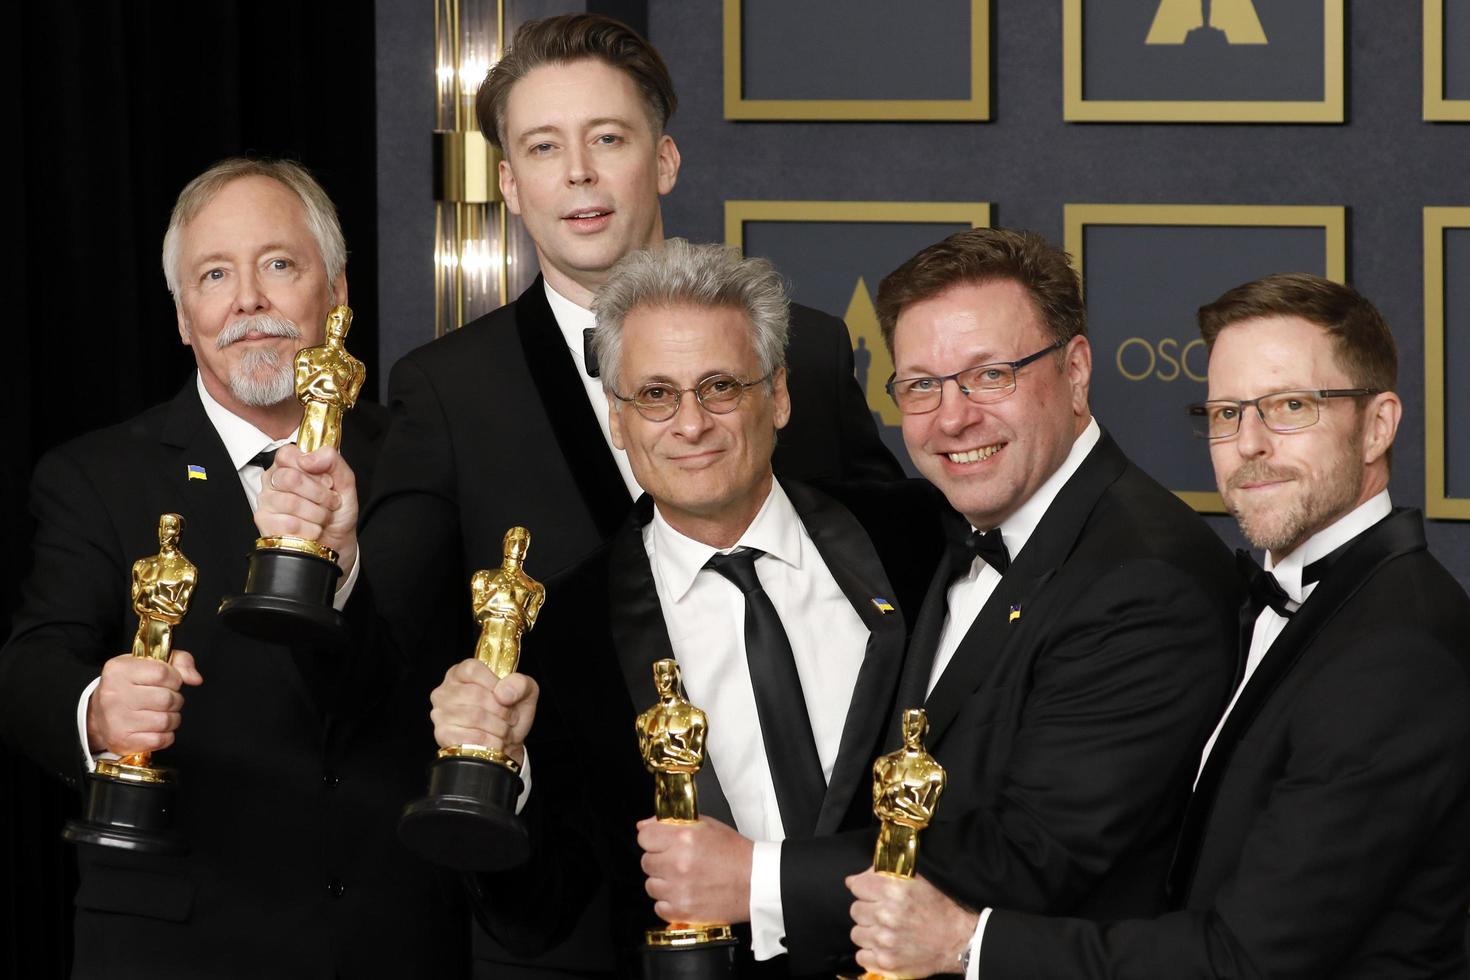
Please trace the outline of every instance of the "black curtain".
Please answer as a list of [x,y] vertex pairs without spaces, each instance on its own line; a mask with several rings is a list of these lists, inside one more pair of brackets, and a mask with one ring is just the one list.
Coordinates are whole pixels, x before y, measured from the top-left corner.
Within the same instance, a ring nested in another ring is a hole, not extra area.
[[[9,444],[0,475],[6,517],[0,579],[0,621],[7,634],[28,558],[26,491],[30,468],[43,451],[75,435],[122,419],[175,394],[192,369],[192,357],[178,342],[173,306],[161,272],[159,251],[172,202],[185,182],[220,158],[243,153],[293,158],[311,168],[338,206],[349,250],[349,295],[356,314],[350,345],[375,378],[378,368],[374,4],[367,1],[260,4],[230,0],[51,0],[9,5],[0,20],[6,26],[4,125],[11,168],[10,239],[19,252],[6,265],[5,344],[12,365],[3,388]],[[0,746],[0,976],[43,978],[67,976],[75,868],[57,833],[78,800],[28,761]]]

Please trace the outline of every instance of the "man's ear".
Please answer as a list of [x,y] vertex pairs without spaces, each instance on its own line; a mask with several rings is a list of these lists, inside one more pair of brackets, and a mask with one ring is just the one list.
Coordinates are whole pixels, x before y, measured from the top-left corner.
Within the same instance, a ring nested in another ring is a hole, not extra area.
[[502,158],[498,165],[498,182],[502,197],[510,211],[518,217],[521,213],[518,197],[518,190],[514,173],[509,161]]
[[1089,413],[1088,402],[1092,361],[1090,344],[1085,336],[1080,335],[1073,338],[1063,350],[1065,372],[1068,376],[1071,390],[1072,407],[1074,414],[1081,418],[1086,417]]
[[774,374],[771,381],[772,387],[771,397],[773,402],[775,427],[779,430],[788,424],[791,410],[789,393],[786,381],[786,368],[780,368]]
[[659,139],[656,150],[657,168],[657,189],[660,196],[668,194],[675,188],[681,161],[680,153],[672,137],[664,133]]
[[181,342],[186,346],[192,346],[191,333],[184,314],[181,303],[176,298],[175,305],[177,326]]
[[611,441],[614,447],[620,450],[626,450],[624,443],[619,410],[620,404],[611,393],[603,390],[609,406],[609,432]]
[[1395,392],[1384,392],[1373,397],[1367,408],[1363,452],[1363,462],[1370,465],[1384,456],[1392,445],[1402,414],[1402,404]]

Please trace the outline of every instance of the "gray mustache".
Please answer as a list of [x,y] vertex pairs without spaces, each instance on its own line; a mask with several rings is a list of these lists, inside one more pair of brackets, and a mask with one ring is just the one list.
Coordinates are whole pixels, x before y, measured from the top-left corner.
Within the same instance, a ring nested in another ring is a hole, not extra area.
[[220,350],[242,339],[252,332],[269,336],[296,339],[300,338],[300,330],[290,321],[272,314],[258,314],[234,320],[223,329],[216,338],[216,349]]

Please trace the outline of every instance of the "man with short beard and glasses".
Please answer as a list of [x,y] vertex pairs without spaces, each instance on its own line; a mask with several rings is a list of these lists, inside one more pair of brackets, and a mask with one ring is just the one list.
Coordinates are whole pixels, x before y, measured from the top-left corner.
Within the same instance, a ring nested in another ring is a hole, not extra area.
[[963,908],[925,882],[861,881],[852,938],[865,947],[859,961],[903,975],[926,975],[956,956],[941,937],[964,934],[971,976],[994,980],[1046,977],[1111,978],[1462,978],[1466,974],[1465,911],[1470,896],[1470,598],[1427,551],[1420,511],[1392,506],[1389,495],[1390,451],[1401,417],[1395,343],[1380,313],[1352,288],[1305,274],[1282,274],[1239,286],[1199,311],[1201,331],[1210,351],[1207,401],[1189,407],[1198,434],[1208,442],[1221,496],[1252,544],[1265,550],[1265,572],[1240,553],[1252,597],[1241,613],[1240,666],[1232,698],[1204,749],[1169,877],[1170,912],[1156,919],[1102,922]]
[[[180,772],[175,826],[189,850],[184,855],[150,855],[80,844],[74,976],[283,976],[446,975],[460,967],[468,950],[448,892],[393,842],[397,812],[423,778],[419,746],[432,737],[418,700],[396,716],[391,701],[369,702],[357,658],[248,640],[222,628],[215,614],[222,596],[242,589],[248,554],[257,535],[291,533],[331,543],[356,520],[353,481],[368,483],[385,423],[383,409],[360,403],[345,419],[341,456],[328,447],[303,457],[291,446],[303,414],[293,386],[296,351],[322,343],[328,311],[347,299],[345,246],[331,200],[304,168],[290,162],[230,159],[199,175],[179,195],[164,241],[163,270],[176,304],[179,337],[193,350],[197,370],[173,399],[121,424],[83,436],[49,452],[35,469],[31,506],[37,521],[33,564],[11,638],[0,652],[0,737],[75,787],[100,756],[162,750],[158,762]],[[159,516],[172,511],[185,519],[180,549],[198,567],[199,583],[169,664],[128,656],[136,620],[129,602],[129,570],[134,560],[157,552]],[[317,508],[292,526],[252,523],[256,503],[288,489]],[[356,577],[355,551],[345,548],[343,602]],[[267,470],[274,450],[298,464]]]

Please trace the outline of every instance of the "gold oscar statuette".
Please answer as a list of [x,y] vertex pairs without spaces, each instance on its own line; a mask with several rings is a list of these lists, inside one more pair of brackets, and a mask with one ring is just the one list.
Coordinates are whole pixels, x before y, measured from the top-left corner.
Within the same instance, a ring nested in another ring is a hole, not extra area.
[[[873,809],[881,824],[874,852],[873,867],[880,874],[903,879],[913,879],[916,869],[919,832],[930,824],[946,782],[945,770],[924,748],[924,739],[928,729],[927,715],[922,708],[906,709],[902,719],[903,746],[896,751],[879,757],[873,765]],[[887,975],[870,972],[862,973],[862,980],[881,980]]]
[[[658,701],[638,716],[635,723],[639,749],[646,768],[654,775],[654,815],[660,822],[693,823],[699,819],[695,776],[704,763],[708,721],[706,713],[689,702],[683,690],[679,666],[673,659],[660,659],[652,667]],[[645,932],[645,977],[680,976],[724,976],[733,963],[733,934],[729,924],[680,922]],[[691,969],[691,963],[675,964],[661,953],[670,950],[689,950],[692,954],[704,953],[711,963],[708,968]]]
[[[530,543],[530,531],[517,525],[506,532],[503,544],[503,562],[499,569],[477,571],[471,578],[471,594],[474,619],[481,626],[474,656],[501,679],[516,671],[519,662],[522,635],[533,628],[545,599],[545,587],[525,573],[523,565]],[[479,745],[456,745],[440,749],[439,758],[468,757],[487,760],[518,774],[520,765],[498,749]]]
[[[83,820],[69,822],[63,835],[68,840],[149,851],[173,851],[181,848],[167,831],[171,812],[172,771],[153,767],[150,751],[97,760],[94,773],[88,776],[86,814]],[[184,618],[198,582],[198,570],[181,552],[179,543],[185,524],[183,517],[173,513],[161,514],[158,525],[159,553],[137,560],[131,568],[131,605],[138,618],[130,656],[171,662],[174,631]]]
[[[514,808],[522,789],[519,763],[497,747],[463,744],[441,748],[430,768],[428,795],[406,806],[399,823],[399,838],[424,860],[460,870],[495,871],[517,866],[530,855],[529,833]],[[522,636],[535,626],[546,597],[546,588],[523,569],[532,536],[525,527],[510,527],[504,536],[502,563],[498,569],[476,571],[470,582],[472,614],[480,629],[474,656],[501,679],[516,671],[520,657]]]
[[[336,641],[345,635],[346,621],[332,606],[338,580],[343,573],[335,551],[317,541],[287,534],[258,538],[250,555],[244,594],[226,596],[221,603],[218,614],[228,626],[247,635],[275,642],[294,643],[306,637],[316,641]],[[324,344],[299,350],[293,362],[296,394],[304,409],[296,446],[304,454],[325,446],[341,450],[343,414],[355,404],[367,375],[365,365],[346,350],[344,342],[353,317],[351,308],[339,304],[327,314]]]

